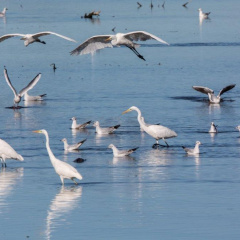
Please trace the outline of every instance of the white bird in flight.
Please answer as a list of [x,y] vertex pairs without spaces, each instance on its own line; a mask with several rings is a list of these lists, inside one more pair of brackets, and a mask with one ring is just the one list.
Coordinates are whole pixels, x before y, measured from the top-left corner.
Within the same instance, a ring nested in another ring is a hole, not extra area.
[[192,155],[199,154],[200,153],[199,146],[201,143],[200,141],[196,141],[195,147],[193,149],[187,148],[183,146],[182,147],[184,150],[188,155]]
[[170,138],[177,137],[177,136],[176,132],[168,128],[161,125],[149,124],[148,124],[143,121],[140,109],[134,106],[131,107],[122,113],[123,114],[127,113],[134,110],[138,113],[138,117],[137,118],[141,128],[147,133],[151,136],[156,139],[156,143],[152,146],[154,147],[159,146],[159,142],[157,142],[161,139],[166,143],[167,147],[169,147],[168,142],[167,144],[166,139]]
[[208,15],[212,12],[205,13],[201,11],[203,10],[200,8],[198,9],[199,13],[199,18],[202,19],[206,19],[210,16]]
[[209,133],[217,133],[218,132],[217,127],[218,126],[213,123],[215,122],[211,122],[211,124],[210,128]]
[[101,128],[100,125],[99,121],[95,121],[97,122],[94,122],[93,126],[96,127],[96,133],[101,134],[99,135],[104,134],[102,135],[106,134],[110,134],[114,132],[114,131],[120,127],[120,125],[117,125],[105,128]]
[[87,139],[85,139],[75,144],[69,145],[66,138],[64,138],[61,140],[64,144],[64,149],[65,151],[69,151],[78,150],[79,148]]
[[39,37],[49,35],[54,35],[60,37],[69,41],[76,42],[76,41],[72,39],[67,37],[53,32],[47,31],[45,32],[41,32],[33,34],[18,34],[20,33],[7,34],[0,37],[0,42],[1,42],[7,39],[14,37],[21,37],[20,41],[21,40],[24,40],[24,45],[27,46],[32,43],[37,42],[44,44],[46,44],[46,42],[40,40]]
[[0,140],[0,155],[2,166],[2,167],[6,167],[6,159],[13,159],[17,160],[22,161],[25,159],[19,154],[5,141],[1,139]]
[[147,32],[143,31],[134,31],[136,32],[131,32],[123,34],[124,33],[118,33],[115,35],[100,35],[94,36],[88,39],[71,52],[71,55],[79,55],[87,54],[91,53],[92,54],[98,50],[108,47],[111,48],[114,46],[119,46],[123,45],[127,47],[133,51],[138,57],[144,60],[145,60],[144,57],[137,52],[136,47],[139,47],[140,45],[133,42],[134,41],[144,41],[149,40],[151,39],[156,40],[164,44],[169,45],[169,44],[156,36]]
[[0,17],[5,17],[6,15],[6,11],[9,10],[5,7],[1,13],[0,11]]
[[107,147],[110,148],[114,151],[113,152],[114,157],[122,157],[127,156],[134,152],[138,149],[138,147],[131,149],[125,150],[121,150],[117,149],[117,147],[115,145],[111,144]]
[[56,172],[60,177],[62,184],[64,184],[64,179],[71,179],[75,184],[79,184],[74,180],[77,179],[82,180],[82,177],[80,173],[72,166],[71,165],[56,158],[50,148],[49,141],[49,139],[48,132],[44,129],[40,130],[37,130],[32,132],[44,134],[46,138],[46,146],[49,157],[52,164]]
[[82,124],[77,124],[77,118],[75,117],[73,117],[69,120],[72,120],[72,123],[71,128],[74,129],[83,129],[93,121],[89,121]]
[[39,73],[27,86],[17,93],[16,89],[13,86],[8,76],[7,70],[5,67],[4,72],[4,74],[6,81],[7,82],[9,86],[12,90],[14,94],[14,108],[18,108],[18,105],[21,100],[21,99],[23,96],[25,94],[31,89],[35,86],[40,79],[41,78],[41,74]]
[[221,90],[217,96],[214,95],[214,91],[211,89],[207,87],[199,86],[194,86],[191,88],[195,89],[195,90],[208,95],[210,103],[220,103],[221,99],[221,95],[226,92],[230,90],[235,87],[236,84],[231,84],[233,85],[229,85],[225,87]]

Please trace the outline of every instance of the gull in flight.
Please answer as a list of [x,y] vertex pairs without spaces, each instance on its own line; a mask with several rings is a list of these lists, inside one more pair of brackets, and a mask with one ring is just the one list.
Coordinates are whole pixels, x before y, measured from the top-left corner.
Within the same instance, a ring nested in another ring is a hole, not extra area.
[[188,155],[192,155],[199,154],[200,153],[199,146],[201,143],[200,141],[196,141],[196,144],[194,148],[193,149],[187,148],[183,146],[182,147],[184,150]]
[[114,131],[120,127],[120,125],[117,125],[105,128],[101,128],[99,122],[100,121],[95,121],[97,122],[94,122],[93,126],[96,127],[96,133],[101,134],[110,134],[114,132]]
[[208,19],[210,12],[206,13],[203,13],[201,8],[198,9],[199,13],[199,18],[202,19]]
[[67,151],[78,150],[79,148],[87,139],[85,139],[75,144],[69,145],[66,138],[64,138],[61,140],[64,144],[64,150]]
[[75,117],[73,117],[69,120],[72,120],[72,123],[71,128],[74,129],[83,129],[84,128],[92,122],[93,121],[89,121],[82,124],[77,124],[77,118]]
[[2,167],[6,167],[6,159],[13,159],[17,160],[22,161],[25,159],[19,154],[5,141],[1,139],[0,140],[0,155],[2,166]]
[[5,17],[6,15],[6,10],[9,10],[6,8],[5,7],[1,13],[0,11],[0,17]]
[[41,32],[33,34],[18,34],[20,33],[7,34],[0,37],[0,42],[1,42],[9,38],[16,37],[21,37],[20,40],[24,40],[24,45],[27,46],[32,43],[37,42],[44,44],[46,44],[46,42],[40,40],[39,37],[49,35],[54,35],[60,37],[69,41],[76,42],[76,41],[72,39],[67,37],[53,32],[47,31],[45,32]]
[[170,138],[177,137],[177,136],[176,132],[168,128],[161,125],[152,124],[148,124],[143,121],[140,109],[134,106],[131,107],[122,113],[123,114],[127,113],[134,110],[135,111],[138,113],[138,117],[137,118],[141,128],[148,134],[154,138],[156,139],[156,143],[152,146],[153,148],[159,146],[159,142],[157,142],[161,139],[166,143],[167,147],[169,147],[168,142],[167,144],[166,139]]
[[64,186],[64,179],[71,179],[75,184],[79,184],[75,181],[75,178],[81,180],[82,180],[82,177],[80,173],[72,166],[71,165],[56,158],[50,148],[49,141],[49,139],[48,132],[44,129],[40,130],[37,130],[32,132],[43,134],[44,134],[46,138],[46,148],[51,162],[56,172],[60,177],[62,183]]
[[230,90],[235,87],[236,84],[231,84],[233,85],[229,85],[225,87],[221,90],[217,96],[214,95],[214,91],[211,89],[207,87],[199,86],[194,86],[191,88],[195,89],[195,90],[208,95],[210,103],[220,103],[221,99],[221,95],[226,92]]
[[5,67],[4,71],[4,75],[7,82],[9,86],[12,90],[14,94],[14,107],[12,108],[18,108],[18,105],[21,100],[21,99],[23,96],[25,94],[31,89],[35,86],[40,79],[41,78],[41,74],[39,73],[27,86],[17,93],[16,89],[13,86],[8,76],[7,70]]
[[110,148],[114,151],[113,152],[114,157],[122,157],[127,156],[134,152],[138,149],[138,147],[131,149],[125,150],[121,150],[117,149],[117,147],[112,144],[111,144],[107,147]]
[[117,33],[116,35],[100,35],[94,36],[88,39],[71,52],[71,55],[79,55],[87,54],[91,53],[92,54],[96,51],[107,47],[111,48],[114,46],[119,46],[123,45],[127,47],[135,53],[140,59],[145,60],[143,56],[139,54],[135,47],[137,47],[141,46],[137,44],[132,41],[144,41],[149,40],[151,39],[156,40],[164,44],[169,45],[169,44],[156,36],[147,32],[143,31],[136,31],[134,32],[130,32],[125,34],[121,33]]
[[215,122],[211,122],[211,124],[210,128],[209,133],[217,133],[218,132],[217,127],[218,126],[213,123]]

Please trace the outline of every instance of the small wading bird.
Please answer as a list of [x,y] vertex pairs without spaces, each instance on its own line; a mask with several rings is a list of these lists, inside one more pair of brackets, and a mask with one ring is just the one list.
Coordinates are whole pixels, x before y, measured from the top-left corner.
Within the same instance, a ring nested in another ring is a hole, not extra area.
[[130,32],[125,34],[121,33],[117,33],[116,35],[100,35],[94,36],[88,39],[71,52],[71,55],[79,55],[87,54],[91,53],[92,54],[98,50],[108,47],[111,48],[114,46],[119,46],[123,45],[127,47],[133,51],[137,56],[143,60],[145,60],[144,57],[137,52],[136,47],[137,47],[141,46],[137,44],[132,41],[144,41],[149,40],[151,39],[156,40],[164,44],[169,45],[169,44],[156,36],[147,32],[143,31],[136,31],[134,32]]
[[77,118],[75,117],[73,117],[69,120],[72,120],[72,123],[71,128],[74,129],[83,129],[93,121],[89,121],[82,124],[77,124]]
[[19,154],[5,141],[1,139],[0,140],[0,155],[2,166],[2,167],[6,167],[6,159],[13,159],[17,160],[22,161],[25,159]]
[[41,32],[33,34],[18,34],[20,33],[7,34],[0,37],[0,42],[1,42],[9,38],[16,37],[21,37],[20,40],[24,40],[24,45],[27,46],[32,43],[37,42],[44,44],[46,44],[46,42],[40,40],[39,37],[49,35],[54,35],[60,37],[69,41],[76,42],[76,41],[72,39],[62,35],[52,32],[47,31],[45,32]]
[[210,128],[209,133],[217,133],[218,132],[217,127],[218,126],[213,123],[215,122],[211,122],[211,124]]
[[64,179],[71,179],[75,184],[79,184],[74,180],[77,179],[82,180],[82,177],[80,173],[72,166],[67,163],[60,160],[56,158],[50,148],[49,141],[49,139],[48,132],[44,129],[40,130],[37,130],[32,132],[44,134],[46,138],[46,146],[49,157],[52,164],[56,172],[60,177],[62,184],[64,184]]
[[170,138],[177,137],[177,136],[176,132],[168,128],[161,125],[149,124],[145,123],[142,118],[141,112],[137,107],[133,106],[127,110],[122,113],[123,114],[127,113],[134,110],[135,111],[138,113],[138,117],[137,118],[141,128],[148,134],[154,138],[156,139],[156,143],[152,146],[153,148],[159,146],[159,145],[158,141],[161,139],[165,142],[167,147],[169,147],[168,142],[167,144],[166,139]]
[[97,122],[94,122],[93,126],[96,127],[96,133],[101,134],[110,134],[114,132],[114,131],[120,127],[120,125],[116,125],[111,127],[103,128],[100,127],[99,121],[95,121]]
[[233,85],[229,85],[225,87],[221,90],[217,96],[214,95],[214,91],[211,89],[207,87],[199,86],[194,86],[191,88],[195,89],[195,90],[208,95],[210,103],[220,103],[221,99],[221,95],[226,92],[230,90],[235,87],[236,84],[231,84]]
[[87,139],[85,139],[75,144],[69,145],[66,138],[64,138],[61,140],[64,144],[64,150],[67,151],[78,150],[79,148]]
[[183,146],[182,147],[184,150],[188,155],[192,155],[199,154],[200,153],[199,146],[201,143],[200,141],[196,141],[196,144],[194,148],[193,149],[187,148]]
[[39,73],[27,86],[17,93],[17,92],[13,86],[8,76],[7,69],[4,69],[4,74],[6,81],[7,82],[9,86],[12,90],[14,94],[14,104],[13,108],[19,108],[18,105],[21,100],[22,96],[25,94],[31,89],[35,86],[40,79],[41,78],[41,74]]
[[114,151],[113,152],[114,157],[122,157],[127,156],[134,152],[139,148],[137,147],[132,149],[124,150],[120,150],[116,148],[113,144],[111,144],[107,147],[110,148]]
[[5,8],[4,8],[2,12],[0,12],[0,17],[5,17],[6,15],[6,11],[9,9]]
[[208,19],[209,18],[209,14],[212,12],[205,13],[201,11],[203,10],[200,8],[198,9],[199,13],[199,18],[202,19]]

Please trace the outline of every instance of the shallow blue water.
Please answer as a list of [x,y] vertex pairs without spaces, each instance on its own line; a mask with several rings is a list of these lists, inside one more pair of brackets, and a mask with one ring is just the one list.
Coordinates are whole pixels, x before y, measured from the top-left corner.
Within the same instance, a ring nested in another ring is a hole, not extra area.
[[[1,1],[1,8],[8,6],[7,19],[0,19],[0,35],[17,32],[22,33],[31,33],[48,30],[62,34],[81,42],[93,35],[112,33],[111,29],[116,26],[116,32],[143,30],[150,32],[169,42],[171,46],[164,46],[153,41],[145,42],[138,50],[147,61],[140,60],[127,48],[104,49],[94,55],[70,56],[69,52],[79,45],[53,36],[45,36],[46,45],[34,43],[26,48],[21,40],[12,38],[1,43],[0,106],[0,137],[12,145],[24,158],[24,162],[7,161],[8,167],[0,171],[0,239],[166,239],[239,239],[240,155],[240,137],[235,127],[240,124],[239,58],[240,40],[239,30],[240,6],[239,1],[192,1],[186,9],[181,6],[185,1],[167,1],[163,10],[160,1],[153,1],[154,8],[150,10],[150,1],[142,0],[143,7],[138,10],[136,2],[121,1],[75,1],[35,1]],[[140,108],[147,123],[160,123],[176,131],[179,137],[167,140],[171,148],[151,149],[154,139],[140,131],[135,111],[122,116],[121,112],[134,105]],[[45,146],[44,136],[32,133],[32,130],[46,128],[50,136],[50,145],[56,157],[65,161],[77,168],[84,178],[77,187],[67,179],[64,188],[52,167]],[[4,78],[3,71],[5,65],[13,84],[18,91],[41,71],[43,77],[30,93],[37,94],[47,93],[47,99],[41,103],[20,103],[26,107],[16,111],[4,108],[12,105],[13,95]],[[102,137],[97,136],[92,126],[85,131],[72,132],[70,119],[73,115],[77,117],[79,122],[99,120],[102,126],[122,124],[115,134]],[[225,100],[221,105],[209,105],[206,96],[193,90],[192,85],[208,86],[216,91],[231,83],[237,84],[233,90],[223,95]],[[106,147],[111,143],[121,148],[140,147],[131,157],[120,159],[113,158],[111,150]],[[71,143],[87,138],[80,152],[65,154],[61,140],[64,136]],[[186,157],[181,145],[193,147],[196,140],[202,141],[199,157]],[[83,14],[93,10],[101,10],[101,16],[95,21],[80,19]],[[205,11],[211,11],[211,19],[205,21],[199,26],[198,11],[199,6]],[[208,132],[212,120],[218,125],[219,133],[212,137]],[[72,161],[79,157],[86,159],[85,163],[77,164]],[[55,63],[58,69],[53,73],[50,63]]]

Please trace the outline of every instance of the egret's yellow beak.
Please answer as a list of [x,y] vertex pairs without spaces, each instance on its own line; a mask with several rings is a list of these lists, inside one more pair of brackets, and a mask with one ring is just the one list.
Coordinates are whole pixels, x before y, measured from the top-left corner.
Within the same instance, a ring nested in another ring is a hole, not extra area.
[[37,133],[41,133],[41,130],[36,130],[34,131],[31,132]]
[[110,41],[111,40],[111,36],[106,39],[104,40],[106,41]]
[[127,113],[133,110],[130,109],[129,107],[129,109],[121,113],[123,114]]

